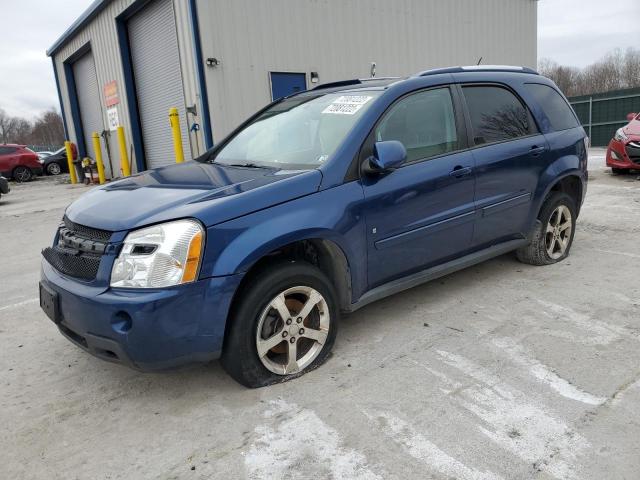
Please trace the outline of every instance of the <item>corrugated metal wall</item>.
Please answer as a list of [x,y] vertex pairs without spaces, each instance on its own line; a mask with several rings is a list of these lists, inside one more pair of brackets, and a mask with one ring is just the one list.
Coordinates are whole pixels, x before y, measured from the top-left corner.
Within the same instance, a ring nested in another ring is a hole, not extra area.
[[321,83],[340,79],[368,77],[372,60],[378,63],[377,76],[408,75],[427,68],[456,65],[475,64],[481,56],[484,64],[512,64],[536,67],[537,2],[529,0],[362,0],[198,0],[199,19],[204,57],[214,57],[220,60],[220,66],[206,69],[206,81],[211,107],[214,137],[218,141],[251,113],[269,101],[270,95],[268,71],[319,72]]
[[[102,95],[103,85],[116,79],[120,101],[117,107],[120,123],[124,126],[132,164],[135,171],[135,155],[132,145],[132,133],[119,46],[115,18],[132,4],[135,0],[113,0],[86,27],[82,29],[61,48],[54,56],[70,137],[72,141],[77,142],[77,137],[70,114],[71,109],[63,62],[89,42],[94,55],[97,78],[101,96],[99,100],[103,110],[104,127],[107,127],[106,109]],[[195,66],[193,54],[193,46],[188,9],[188,0],[174,0],[176,23],[183,77],[183,82],[186,105],[198,104],[196,76],[194,72]],[[119,155],[116,146],[116,142],[111,141],[111,154],[115,172],[119,172]],[[203,141],[199,133],[197,143],[202,147]],[[167,135],[170,135],[168,115],[167,111]],[[197,144],[192,132],[192,145]],[[103,154],[106,162],[106,153],[103,148]],[[115,131],[111,135],[115,139]]]
[[[269,71],[306,73],[308,86],[310,71],[319,72],[320,83],[347,78],[368,77],[372,60],[378,63],[377,76],[408,75],[423,69],[461,64],[475,64],[481,56],[484,64],[496,63],[536,66],[537,1],[530,0],[197,0],[204,63],[206,57],[215,57],[222,62],[217,68],[204,67],[215,141],[220,140],[251,113],[270,101]],[[63,62],[89,41],[94,54],[99,89],[112,80],[117,80],[120,103],[117,108],[129,142],[132,135],[115,20],[135,0],[112,0],[91,22],[72,37],[54,56],[71,140],[77,139],[70,117],[70,106]],[[173,0],[174,6],[186,105],[195,105],[200,116],[201,109],[188,0]],[[193,156],[205,150],[202,135],[190,133]],[[118,152],[112,148],[113,166],[118,170]],[[202,123],[201,118],[188,115],[188,127],[194,122]],[[106,125],[106,110],[100,98]]]

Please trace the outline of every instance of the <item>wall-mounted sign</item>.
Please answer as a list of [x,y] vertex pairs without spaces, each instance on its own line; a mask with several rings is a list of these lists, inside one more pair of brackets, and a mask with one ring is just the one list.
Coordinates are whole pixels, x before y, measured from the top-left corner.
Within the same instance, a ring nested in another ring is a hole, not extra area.
[[119,98],[118,93],[117,84],[115,80],[106,83],[103,88],[103,92],[106,106],[109,107],[119,104]]
[[108,127],[110,131],[116,131],[118,126],[119,126],[119,120],[117,108],[116,106],[112,106],[108,108],[107,109],[107,110]]

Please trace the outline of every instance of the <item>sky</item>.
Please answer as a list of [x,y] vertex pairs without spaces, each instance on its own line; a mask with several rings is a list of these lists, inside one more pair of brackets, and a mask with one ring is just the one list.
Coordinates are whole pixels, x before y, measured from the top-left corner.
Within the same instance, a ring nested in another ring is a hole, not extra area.
[[[3,14],[2,40],[0,47],[0,107],[9,114],[30,119],[51,108],[59,109],[51,59],[46,56],[45,52],[73,21],[91,4],[93,0],[0,0],[0,8]],[[640,47],[640,0],[539,0],[538,5],[538,58],[549,58],[561,64],[582,67],[594,62],[613,48]],[[513,1],[535,1],[531,0],[508,0]]]

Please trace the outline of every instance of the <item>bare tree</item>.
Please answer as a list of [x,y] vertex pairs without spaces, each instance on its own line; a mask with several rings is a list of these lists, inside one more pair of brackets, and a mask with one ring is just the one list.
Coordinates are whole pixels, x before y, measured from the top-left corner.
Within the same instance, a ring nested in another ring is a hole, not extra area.
[[64,141],[64,131],[62,119],[59,113],[54,110],[46,111],[32,122],[20,117],[12,117],[6,114],[4,110],[0,109],[0,142],[5,143],[11,143],[37,145],[61,145]]
[[633,48],[629,48],[625,51],[616,48],[596,62],[582,69],[574,67],[562,66],[549,59],[541,59],[538,68],[540,73],[552,79],[567,96],[584,95],[620,89],[640,87],[640,50]]

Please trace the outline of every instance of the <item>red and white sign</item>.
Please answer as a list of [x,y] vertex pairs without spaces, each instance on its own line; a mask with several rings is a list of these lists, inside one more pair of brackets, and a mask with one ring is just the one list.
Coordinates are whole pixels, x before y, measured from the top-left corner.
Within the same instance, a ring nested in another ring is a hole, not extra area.
[[117,84],[115,80],[106,83],[103,88],[103,92],[106,106],[109,107],[119,104],[119,98],[118,93]]

